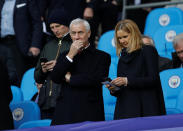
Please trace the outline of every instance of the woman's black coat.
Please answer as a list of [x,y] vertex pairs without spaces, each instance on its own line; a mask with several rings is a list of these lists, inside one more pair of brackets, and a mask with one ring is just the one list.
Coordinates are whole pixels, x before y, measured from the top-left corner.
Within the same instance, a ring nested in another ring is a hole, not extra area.
[[116,94],[117,98],[114,119],[118,119],[136,117],[150,116],[161,115],[165,114],[165,108],[162,90],[160,80],[158,66],[158,54],[155,48],[151,46],[143,46],[143,48],[128,54],[124,48],[122,51],[121,56],[119,60],[117,72],[117,76],[120,77],[127,77],[128,81],[128,85],[126,86],[120,87],[122,88],[118,94]]

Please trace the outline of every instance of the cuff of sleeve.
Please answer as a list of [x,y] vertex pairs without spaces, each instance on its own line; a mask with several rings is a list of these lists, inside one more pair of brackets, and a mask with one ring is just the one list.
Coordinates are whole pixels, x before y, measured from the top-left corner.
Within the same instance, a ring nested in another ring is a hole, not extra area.
[[128,81],[127,77],[123,79],[125,79],[125,81],[126,81],[124,86],[127,86],[128,85]]
[[73,60],[67,56],[66,57],[72,64]]

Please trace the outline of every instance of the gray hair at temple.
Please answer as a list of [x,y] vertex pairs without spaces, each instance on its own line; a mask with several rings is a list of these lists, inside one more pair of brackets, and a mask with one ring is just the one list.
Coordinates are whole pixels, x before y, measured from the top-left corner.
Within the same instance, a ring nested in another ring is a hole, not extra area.
[[175,48],[177,45],[179,41],[183,40],[183,33],[180,34],[174,37],[173,42],[173,47]]
[[150,45],[155,47],[155,45],[154,41],[151,37],[144,35],[142,35],[142,40],[145,45]]
[[69,27],[70,29],[72,25],[76,25],[82,23],[83,23],[85,27],[87,32],[91,31],[90,30],[90,25],[86,20],[79,18],[75,18],[77,19],[72,20]]

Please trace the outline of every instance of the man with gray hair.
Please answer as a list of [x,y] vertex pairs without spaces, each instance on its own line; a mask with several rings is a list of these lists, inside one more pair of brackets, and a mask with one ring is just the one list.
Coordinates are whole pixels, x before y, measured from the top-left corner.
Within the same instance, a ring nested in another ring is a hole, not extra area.
[[60,55],[54,68],[51,74],[52,80],[56,83],[62,83],[61,91],[60,97],[57,103],[54,116],[52,121],[52,125],[66,124],[79,122],[86,121],[104,121],[104,109],[102,93],[102,86],[101,82],[108,76],[108,74],[110,63],[110,55],[102,51],[96,49],[92,47],[88,40],[91,34],[90,27],[89,23],[85,20],[78,18],[71,22],[69,27],[70,31],[70,35],[73,42],[71,45],[70,50]]
[[180,34],[176,36],[175,37],[173,41],[173,46],[175,50],[176,51],[172,53],[172,56],[173,68],[176,68],[183,67],[183,33]]

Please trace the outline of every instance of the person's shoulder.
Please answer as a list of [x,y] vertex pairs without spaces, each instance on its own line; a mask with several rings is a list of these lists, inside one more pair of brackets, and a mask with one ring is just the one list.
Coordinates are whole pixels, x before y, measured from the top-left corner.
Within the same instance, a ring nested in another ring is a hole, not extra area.
[[157,53],[157,52],[156,48],[150,45],[143,45],[142,50],[143,52],[147,53],[151,53],[152,52]]
[[101,55],[109,57],[111,56],[107,53],[101,50],[96,49],[96,53],[99,55]]
[[68,33],[64,36],[63,40],[70,41],[72,41],[71,37],[69,33]]
[[58,41],[55,39],[51,39],[49,40],[48,40],[44,47],[45,48],[49,48],[55,45],[57,45]]

